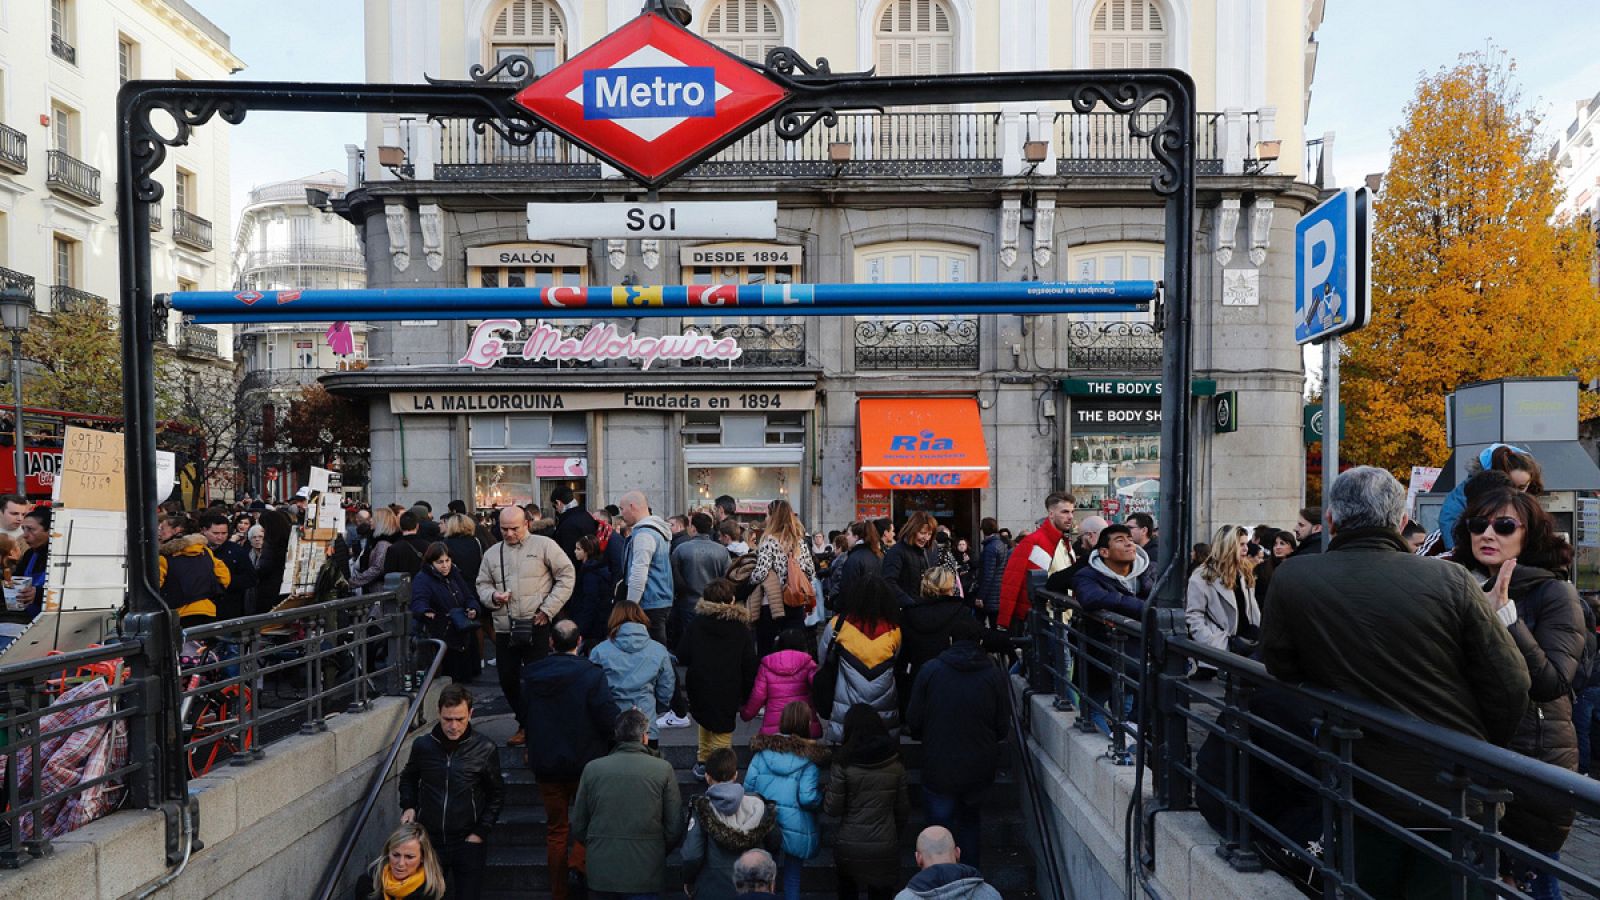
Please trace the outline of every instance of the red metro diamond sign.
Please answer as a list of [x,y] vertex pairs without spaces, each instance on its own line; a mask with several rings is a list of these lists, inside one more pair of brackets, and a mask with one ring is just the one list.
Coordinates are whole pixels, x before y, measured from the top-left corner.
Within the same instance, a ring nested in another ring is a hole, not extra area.
[[515,100],[565,136],[643,182],[653,185],[705,157],[711,150],[787,98],[787,91],[729,53],[658,15],[647,12],[517,93]]

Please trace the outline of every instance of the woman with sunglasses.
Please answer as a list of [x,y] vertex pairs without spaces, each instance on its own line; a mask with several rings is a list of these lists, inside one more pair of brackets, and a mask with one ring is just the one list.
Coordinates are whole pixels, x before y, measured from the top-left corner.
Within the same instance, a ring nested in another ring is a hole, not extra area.
[[[1530,704],[1508,749],[1575,771],[1578,759],[1570,685],[1585,646],[1585,620],[1576,589],[1565,579],[1572,560],[1572,547],[1557,533],[1554,521],[1531,494],[1514,488],[1499,488],[1476,497],[1455,525],[1456,559],[1471,568],[1485,587],[1491,605],[1507,626],[1532,675]],[[1503,834],[1557,860],[1575,817],[1571,808],[1527,798],[1508,804],[1502,823]],[[1535,898],[1560,898],[1559,882],[1520,867],[1509,873]]]

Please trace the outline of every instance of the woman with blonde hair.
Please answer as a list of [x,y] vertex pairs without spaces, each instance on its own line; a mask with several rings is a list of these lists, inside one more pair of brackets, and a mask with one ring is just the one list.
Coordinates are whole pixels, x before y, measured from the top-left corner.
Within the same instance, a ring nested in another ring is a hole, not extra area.
[[[1253,655],[1258,645],[1260,612],[1256,597],[1254,565],[1249,553],[1248,530],[1240,526],[1226,525],[1217,530],[1210,546],[1209,554],[1188,580],[1186,603],[1186,618],[1191,635],[1196,641],[1218,649],[1246,656]],[[1205,678],[1215,675],[1215,668],[1202,665],[1195,676]]]
[[439,900],[445,894],[445,883],[437,853],[430,842],[426,831],[420,824],[413,822],[402,825],[393,832],[385,843],[382,856],[374,862],[372,900]]
[[372,538],[352,565],[353,571],[349,584],[361,593],[374,593],[382,589],[384,576],[388,568],[388,555],[400,540],[400,529],[398,517],[389,507],[377,507],[372,510]]
[[[775,638],[782,629],[804,627],[805,617],[815,602],[814,582],[816,571],[803,526],[787,501],[779,499],[769,505],[750,582],[758,587],[749,594],[747,607],[755,625],[758,653],[763,657],[772,651]],[[803,593],[811,602],[793,606],[786,599],[786,592],[791,600]],[[789,590],[792,576],[800,578],[793,590]]]

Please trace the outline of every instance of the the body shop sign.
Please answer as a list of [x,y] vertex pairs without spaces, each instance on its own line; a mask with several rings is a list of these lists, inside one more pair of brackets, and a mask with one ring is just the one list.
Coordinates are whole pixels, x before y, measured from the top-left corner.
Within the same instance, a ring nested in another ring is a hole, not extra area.
[[1075,399],[1072,403],[1072,431],[1074,435],[1103,434],[1128,434],[1159,433],[1161,424],[1161,409],[1158,402],[1136,401],[1103,401]]
[[524,341],[515,337],[521,329],[521,323],[513,319],[488,319],[479,324],[473,334],[466,354],[459,360],[460,364],[480,369],[492,368],[500,359],[517,358],[529,361],[541,360],[579,362],[623,359],[640,362],[647,371],[655,361],[701,359],[719,362],[730,362],[739,358],[743,352],[733,338],[715,338],[691,329],[680,335],[648,336],[620,332],[611,324],[596,325],[580,337],[564,336],[560,329],[547,324],[539,324]]

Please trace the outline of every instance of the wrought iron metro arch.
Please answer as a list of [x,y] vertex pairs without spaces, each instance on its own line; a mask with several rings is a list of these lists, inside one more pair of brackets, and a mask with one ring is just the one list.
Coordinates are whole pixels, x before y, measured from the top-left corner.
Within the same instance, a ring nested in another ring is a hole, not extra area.
[[[898,77],[832,72],[826,60],[809,63],[794,50],[779,47],[753,67],[788,90],[789,96],[770,111],[644,187],[653,189],[755,130],[770,125],[781,139],[796,140],[814,128],[836,126],[841,111],[943,104],[1067,101],[1080,114],[1103,107],[1125,115],[1132,135],[1149,141],[1156,168],[1150,187],[1165,203],[1165,295],[1162,415],[1162,521],[1168,533],[1160,545],[1158,603],[1146,624],[1152,634],[1181,624],[1183,551],[1191,544],[1192,456],[1190,418],[1191,314],[1195,176],[1195,90],[1189,75],[1177,70],[1043,71]],[[469,118],[479,133],[490,129],[511,143],[526,144],[553,127],[512,101],[513,96],[532,79],[526,59],[511,59],[489,70],[474,65],[470,80],[388,85],[227,81],[131,81],[118,94],[118,219],[125,418],[128,422],[127,478],[129,600],[124,630],[159,647],[176,647],[179,632],[161,601],[156,583],[154,381],[153,342],[155,330],[150,238],[143,224],[164,190],[154,177],[169,147],[186,144],[192,129],[217,118],[236,125],[251,111],[311,111],[424,114],[432,118]],[[135,800],[149,806],[180,800],[185,790],[175,715],[169,715],[160,735],[134,736],[133,746],[161,755],[158,782],[135,792]],[[153,670],[154,683],[173,694],[168,710],[177,710],[174,660]],[[1187,784],[1158,785],[1158,795],[1183,805]],[[643,15],[660,15],[680,27],[655,0]],[[1140,128],[1140,111],[1160,116],[1152,127]],[[157,120],[158,113],[170,116],[176,127]]]

